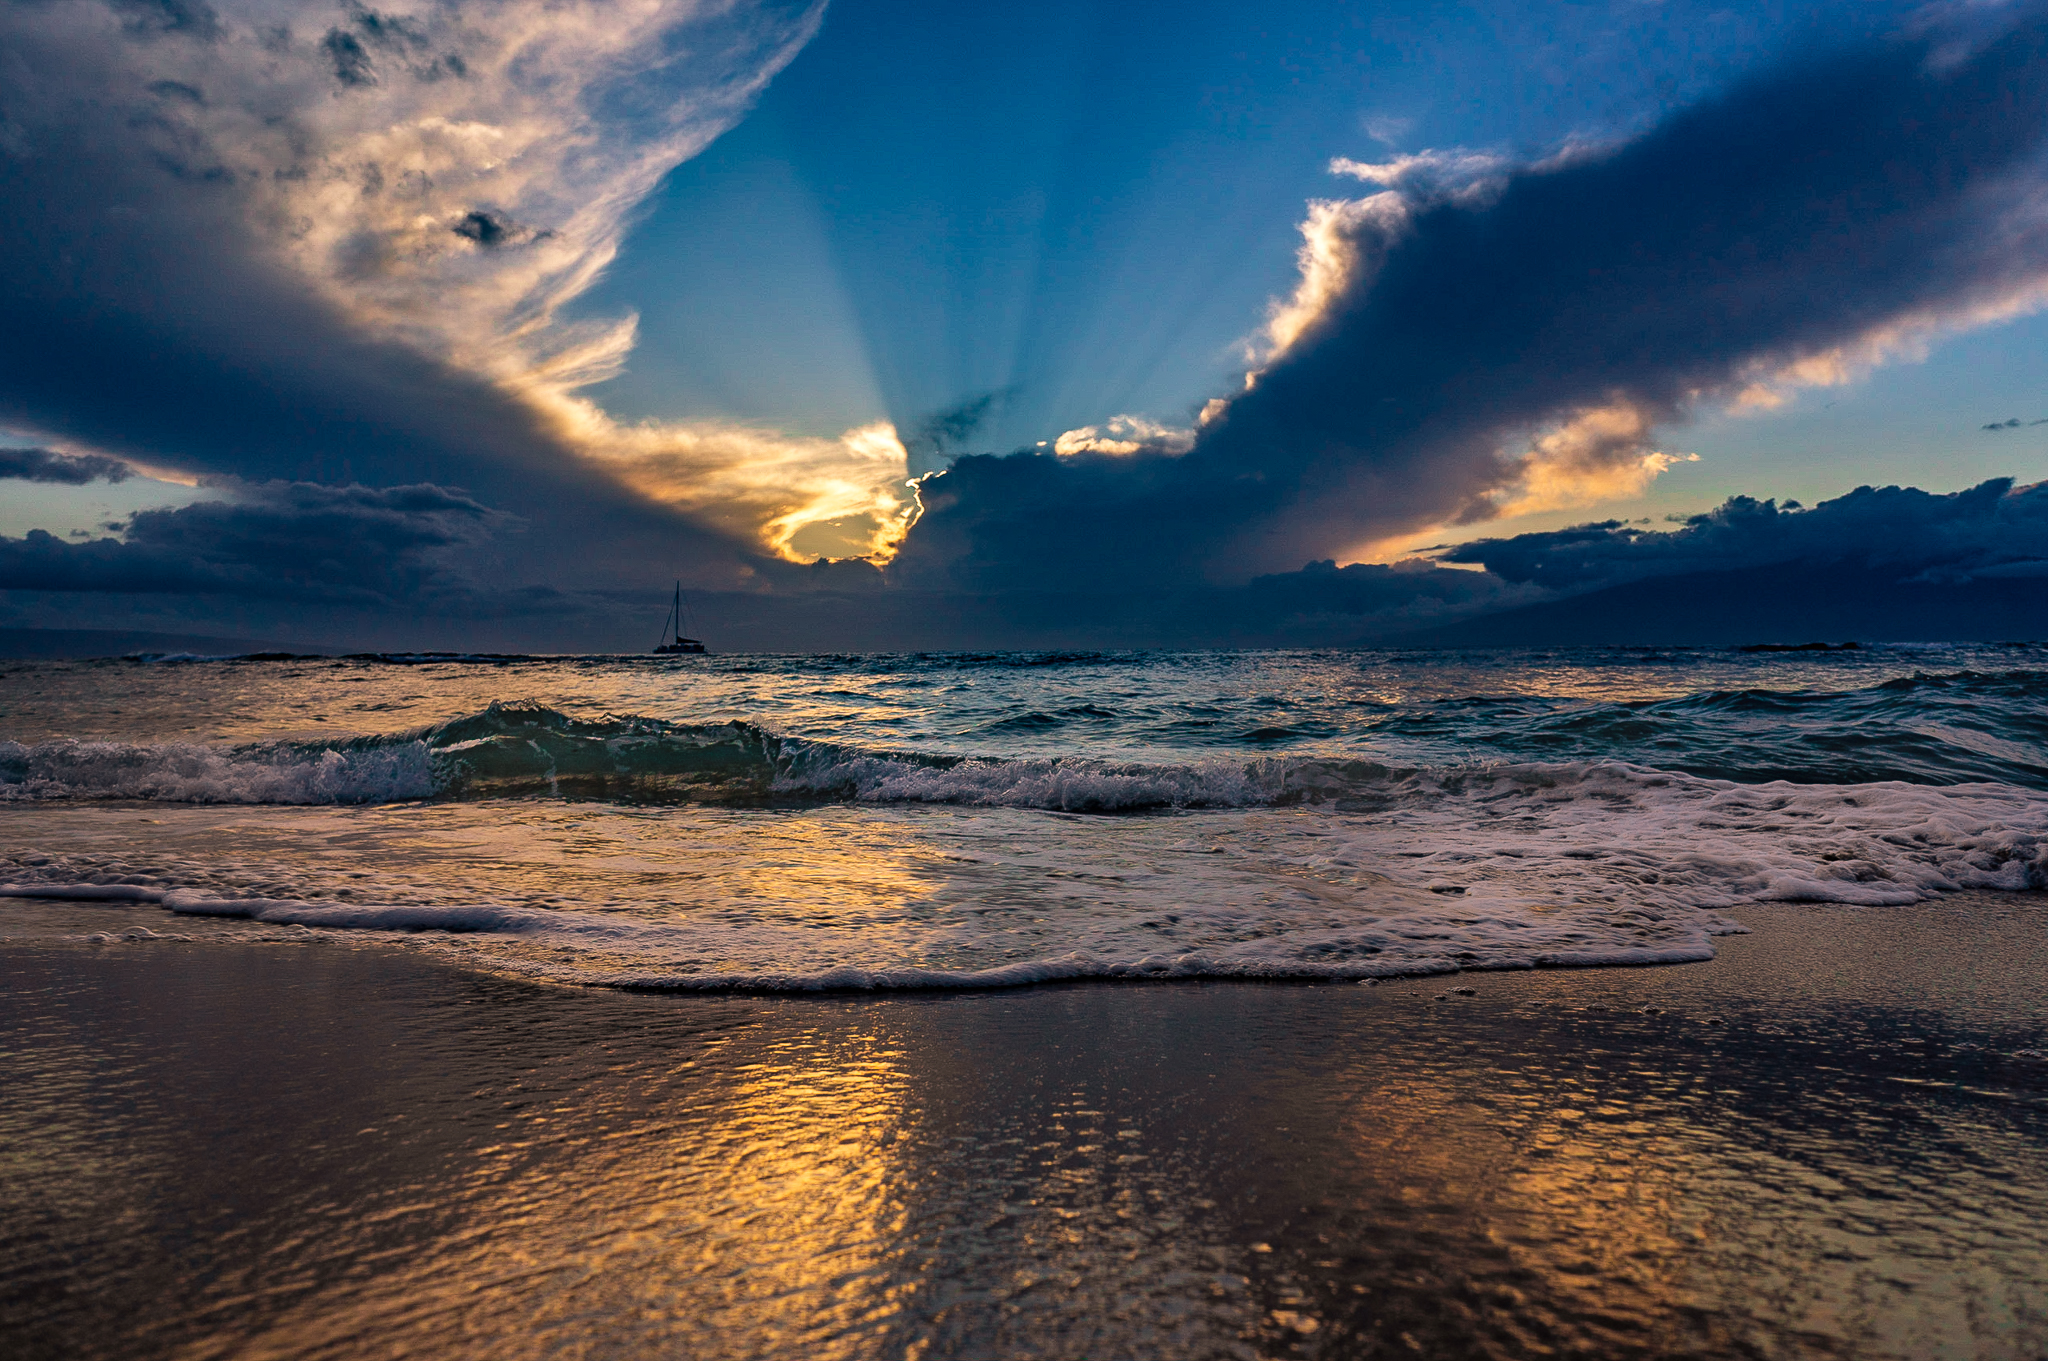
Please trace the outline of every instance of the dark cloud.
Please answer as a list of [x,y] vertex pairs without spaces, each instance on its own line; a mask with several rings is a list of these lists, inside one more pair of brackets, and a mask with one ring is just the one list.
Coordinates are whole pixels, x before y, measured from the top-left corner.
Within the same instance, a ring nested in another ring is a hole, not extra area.
[[487,249],[521,246],[545,238],[552,233],[519,223],[502,214],[479,209],[466,213],[451,230],[457,235]]
[[348,25],[329,28],[321,44],[331,64],[335,79],[345,87],[370,87],[381,83],[372,51],[378,51],[392,57],[414,78],[424,80],[466,76],[467,68],[457,52],[432,56],[429,35],[418,22],[406,16],[385,14],[357,5],[350,5]]
[[344,86],[372,86],[378,83],[373,63],[361,40],[354,34],[338,28],[329,29],[323,40],[323,47],[332,62],[334,77]]
[[353,26],[371,43],[386,50],[403,53],[423,51],[429,42],[426,32],[417,22],[406,16],[383,14],[358,4],[349,6]]
[[[1383,642],[1465,646],[1604,642],[1677,644],[1776,640],[2042,636],[2048,621],[2048,486],[2020,487],[2002,479],[1946,496],[1908,488],[1864,488],[1808,509],[1740,497],[1670,528],[1610,522],[1460,545],[1433,561],[1338,567],[1329,559],[1232,587],[1185,583],[1115,589],[1116,583],[984,594],[885,587],[872,567],[856,561],[812,565],[801,592],[692,592],[692,619],[717,650],[899,650],[1025,647],[1320,646]],[[101,625],[186,627],[229,617],[237,628],[308,643],[410,648],[638,650],[647,644],[667,602],[662,590],[596,591],[505,585],[476,569],[480,547],[528,532],[470,496],[428,485],[383,489],[278,484],[232,488],[234,499],[141,514],[117,526],[124,537],[70,545],[42,532],[0,543],[0,613],[6,622],[71,625],[86,593]]]
[[425,484],[378,488],[274,482],[229,488],[234,498],[139,512],[121,525],[123,536],[69,544],[39,529],[20,539],[0,537],[0,590],[215,595],[367,606],[407,605],[477,594],[476,584],[451,560],[453,551],[474,546],[507,525],[507,518],[462,492]]
[[[1735,496],[1711,513],[1660,526],[1613,521],[1460,545],[1429,561],[1338,567],[1329,559],[1234,586],[1107,580],[979,593],[902,587],[856,594],[845,580],[823,581],[810,599],[704,596],[695,607],[718,646],[780,648],[793,636],[816,648],[1323,646],[1377,642],[1466,645],[1613,643],[1698,644],[1843,638],[2011,638],[2048,636],[2048,484],[2020,487],[2000,478],[1952,495],[1898,487],[1862,488],[1812,507]],[[1043,459],[972,458],[959,465],[991,501],[1024,493],[998,479],[1033,476]]]
[[2030,428],[2048,423],[2048,419],[2044,419],[2029,421],[2023,421],[2018,418],[2011,418],[2005,421],[1989,423],[1979,427],[1985,431],[2000,431],[2012,429]]
[[0,479],[71,485],[83,485],[96,481],[116,483],[128,480],[135,472],[130,466],[118,460],[96,455],[67,455],[40,448],[0,448]]
[[1666,532],[1611,521],[1558,531],[1476,541],[1440,554],[1440,561],[1481,565],[1504,581],[1558,591],[1579,591],[1647,577],[1789,565],[1847,565],[1890,573],[1892,580],[1960,583],[1977,579],[2048,576],[2048,483],[2015,488],[2012,479],[2001,477],[1953,494],[1933,494],[1915,488],[1865,487],[1807,509],[1739,496]]
[[204,93],[195,86],[174,80],[159,80],[150,83],[147,87],[149,92],[163,99],[182,101],[194,105],[203,105],[205,101]]
[[1852,563],[1771,566],[1649,577],[1555,600],[1411,629],[1364,629],[1355,641],[1371,644],[1435,647],[1552,647],[1594,645],[1688,647],[1766,643],[1953,641],[2000,643],[2048,640],[2048,596],[2040,576],[1995,575],[1940,581]]
[[1865,341],[1908,319],[1938,317],[2008,296],[2048,270],[2048,242],[2030,212],[2048,132],[2048,25],[2032,6],[1974,49],[1954,51],[1948,34],[1905,38],[1792,61],[1737,85],[1623,144],[1513,171],[1488,184],[1452,189],[1421,176],[1403,181],[1402,197],[1329,220],[1327,231],[1353,267],[1295,342],[1203,430],[1192,453],[966,458],[922,489],[929,512],[909,537],[895,574],[904,583],[996,589],[1085,583],[1244,578],[1449,519],[1486,519],[1519,470],[1501,451],[1594,410],[1618,410],[1641,426],[1634,435],[1579,431],[1566,462],[1591,477],[1641,463],[1643,432],[1790,364]]
[[486,248],[495,247],[504,243],[513,231],[510,225],[488,212],[477,210],[466,214],[452,230],[455,234]]
[[[1868,639],[2042,637],[2048,617],[2048,483],[2022,487],[2003,477],[1949,495],[1901,487],[1863,488],[1811,507],[1738,496],[1708,513],[1663,525],[1607,521],[1556,531],[1480,540],[1437,552],[1434,560],[1337,568],[1329,560],[1259,577],[1240,587],[1111,580],[1061,589],[1026,587],[982,594],[898,589],[856,615],[882,646],[994,645],[1004,635],[1026,646],[1303,645],[1386,642],[1470,646],[1613,642],[1669,644],[1804,640],[1824,634]],[[1028,497],[1050,458],[971,458],[927,488],[968,485],[984,505]],[[816,621],[826,633],[851,626],[845,616]],[[973,565],[974,542],[963,537],[958,560]]]
[[820,581],[815,592],[767,597],[700,594],[691,596],[692,619],[715,650],[958,650],[962,649],[1328,646],[1440,624],[1548,598],[1539,588],[1513,586],[1488,573],[1438,568],[1426,562],[1338,567],[1328,560],[1228,588],[1196,585],[1119,591],[1106,582],[1069,590],[1015,590],[996,596],[899,588],[862,591],[846,581]]
[[131,35],[146,38],[168,35],[175,35],[211,42],[219,35],[219,18],[211,6],[201,3],[187,3],[183,0],[111,0],[111,7],[122,16],[124,29]]
[[[150,464],[243,481],[459,485],[534,526],[508,557],[502,538],[474,545],[478,571],[511,584],[604,585],[681,575],[723,585],[775,576],[757,549],[634,494],[575,453],[529,404],[410,346],[373,338],[274,260],[273,246],[255,235],[239,170],[178,120],[192,99],[126,84],[125,58],[51,26],[57,9],[0,6],[0,46],[38,77],[32,88],[8,91],[0,158],[0,404],[0,426],[76,442]],[[148,18],[151,49],[212,40],[203,7],[135,2],[122,13]]]

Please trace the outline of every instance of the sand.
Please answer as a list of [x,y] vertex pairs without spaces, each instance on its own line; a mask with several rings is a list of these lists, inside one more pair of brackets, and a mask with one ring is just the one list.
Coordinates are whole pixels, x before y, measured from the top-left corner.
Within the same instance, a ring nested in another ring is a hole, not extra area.
[[0,949],[0,1351],[11,1357],[571,1356],[997,1358],[1612,1356],[2039,1357],[2048,1353],[2048,980],[2048,908],[2039,896],[1972,895],[1906,909],[1750,908],[1714,963],[1659,968],[1476,974],[1378,985],[1089,984],[978,994],[670,997],[558,988],[460,972],[403,950],[326,940],[80,943],[66,935],[163,921],[142,908],[10,907],[15,939]]

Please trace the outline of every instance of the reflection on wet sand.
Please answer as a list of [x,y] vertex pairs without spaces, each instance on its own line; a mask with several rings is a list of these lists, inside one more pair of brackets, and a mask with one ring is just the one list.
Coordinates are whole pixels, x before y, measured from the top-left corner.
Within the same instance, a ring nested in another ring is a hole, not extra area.
[[[421,1202],[385,1212],[398,1217],[448,1201],[445,1231],[387,1257],[339,1290],[311,1291],[253,1335],[193,1338],[178,1354],[294,1357],[359,1354],[394,1336],[420,1339],[444,1355],[472,1344],[497,1356],[574,1354],[599,1330],[609,1351],[630,1354],[845,1356],[894,1308],[884,1281],[891,1245],[903,1222],[895,1191],[907,1178],[896,1154],[903,1084],[892,1055],[862,1028],[833,1027],[830,1034],[806,1029],[761,1043],[749,1034],[697,1036],[689,1048],[638,1072],[644,1053],[611,1063],[620,1046],[593,1035],[520,1080],[477,1092],[484,1114],[503,1116],[463,1151],[451,1186],[420,1185]],[[352,1256],[345,1239],[329,1250]]]
[[[898,1357],[1667,1356],[2036,1357],[2048,1336],[2048,1075],[2019,1053],[2048,1024],[2039,933],[2025,912],[1956,906],[1897,919],[1793,911],[1710,965],[1667,970],[1486,975],[1464,996],[1442,981],[1365,986],[1119,985],[877,998],[665,998],[542,988],[342,946],[191,944],[16,947],[0,957],[0,1321],[13,1355]],[[1814,958],[1868,960],[1860,975],[1818,976],[1790,945],[1832,932]],[[1928,947],[1968,932],[1968,968]]]

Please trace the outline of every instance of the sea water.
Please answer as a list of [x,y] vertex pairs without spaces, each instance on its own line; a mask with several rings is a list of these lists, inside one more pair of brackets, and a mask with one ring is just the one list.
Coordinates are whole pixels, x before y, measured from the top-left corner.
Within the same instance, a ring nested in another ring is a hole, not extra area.
[[57,930],[129,949],[161,940],[386,940],[495,970],[572,982],[680,990],[999,986],[1053,979],[1217,977],[1363,979],[1459,970],[1702,961],[1748,903],[1816,902],[1900,913],[1947,891],[2048,888],[2048,648],[1928,645],[1794,653],[1694,650],[1098,652],[765,656],[198,658],[0,663],[0,897],[0,937]]

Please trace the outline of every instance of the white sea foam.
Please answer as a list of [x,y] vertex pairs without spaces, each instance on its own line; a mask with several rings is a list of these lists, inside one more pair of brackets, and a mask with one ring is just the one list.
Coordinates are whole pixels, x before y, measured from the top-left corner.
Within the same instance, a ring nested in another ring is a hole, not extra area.
[[1735,784],[1594,762],[1384,775],[1370,800],[1134,817],[1088,817],[1041,809],[852,803],[764,813],[727,809],[632,810],[531,801],[301,811],[260,823],[272,851],[247,861],[248,833],[231,813],[163,810],[167,851],[144,857],[132,819],[109,821],[97,848],[0,858],[0,896],[157,904],[172,913],[314,930],[394,933],[474,963],[571,981],[690,990],[1004,986],[1067,978],[1363,978],[1457,970],[1693,961],[1712,957],[1712,937],[1742,928],[1724,913],[1750,903],[1804,901],[1893,908],[1954,890],[2048,888],[2048,796],[2005,786]]
[[1963,888],[2015,891],[2048,888],[2048,795],[2003,785],[1928,786],[1891,782],[1854,785],[1738,784],[1641,769],[1613,761],[1419,773],[1400,781],[1369,838],[1376,848],[1414,859],[1418,868],[1480,892],[1546,880],[1592,880],[1631,899],[1712,908],[1767,901],[1818,901],[1870,906],[1902,905]]
[[[1211,944],[1191,949],[1163,944],[1158,913],[1110,915],[1082,910],[1054,938],[1078,947],[982,967],[947,966],[913,957],[921,953],[972,953],[981,945],[948,928],[931,934],[896,933],[907,958],[878,957],[874,941],[820,939],[818,930],[756,920],[653,923],[591,911],[539,911],[496,903],[375,905],[266,898],[236,899],[159,889],[152,900],[179,916],[229,918],[285,927],[488,935],[498,939],[462,956],[504,970],[603,985],[685,991],[982,988],[1081,978],[1363,978],[1539,966],[1668,963],[1712,958],[1711,935],[1741,929],[1726,921],[1611,910],[1534,915],[1526,911],[1418,900],[1397,890],[1382,892],[1371,910],[1332,912],[1321,894],[1248,912],[1224,904],[1187,902],[1169,916],[1190,935],[1208,937]],[[89,885],[8,885],[0,897],[116,898]],[[150,902],[147,890],[120,898]]]
[[170,890],[128,883],[98,884],[49,883],[0,886],[0,897],[31,898],[68,901],[162,903]]
[[[1158,808],[1241,808],[1273,803],[1290,790],[1283,763],[1219,759],[1198,764],[1146,764],[1070,758],[1033,760],[973,759],[950,765],[928,764],[885,755],[845,754],[825,749],[818,756],[794,761],[772,786],[776,791],[795,795],[845,792],[862,801],[878,803],[925,803],[1103,812]],[[1293,763],[1308,768],[1326,763],[1309,761]]]
[[123,799],[219,804],[316,804],[373,802],[429,797],[437,789],[430,751],[422,741],[405,741],[355,750],[305,749],[282,743],[239,748],[195,744],[57,740],[30,745],[0,741],[0,801]]

